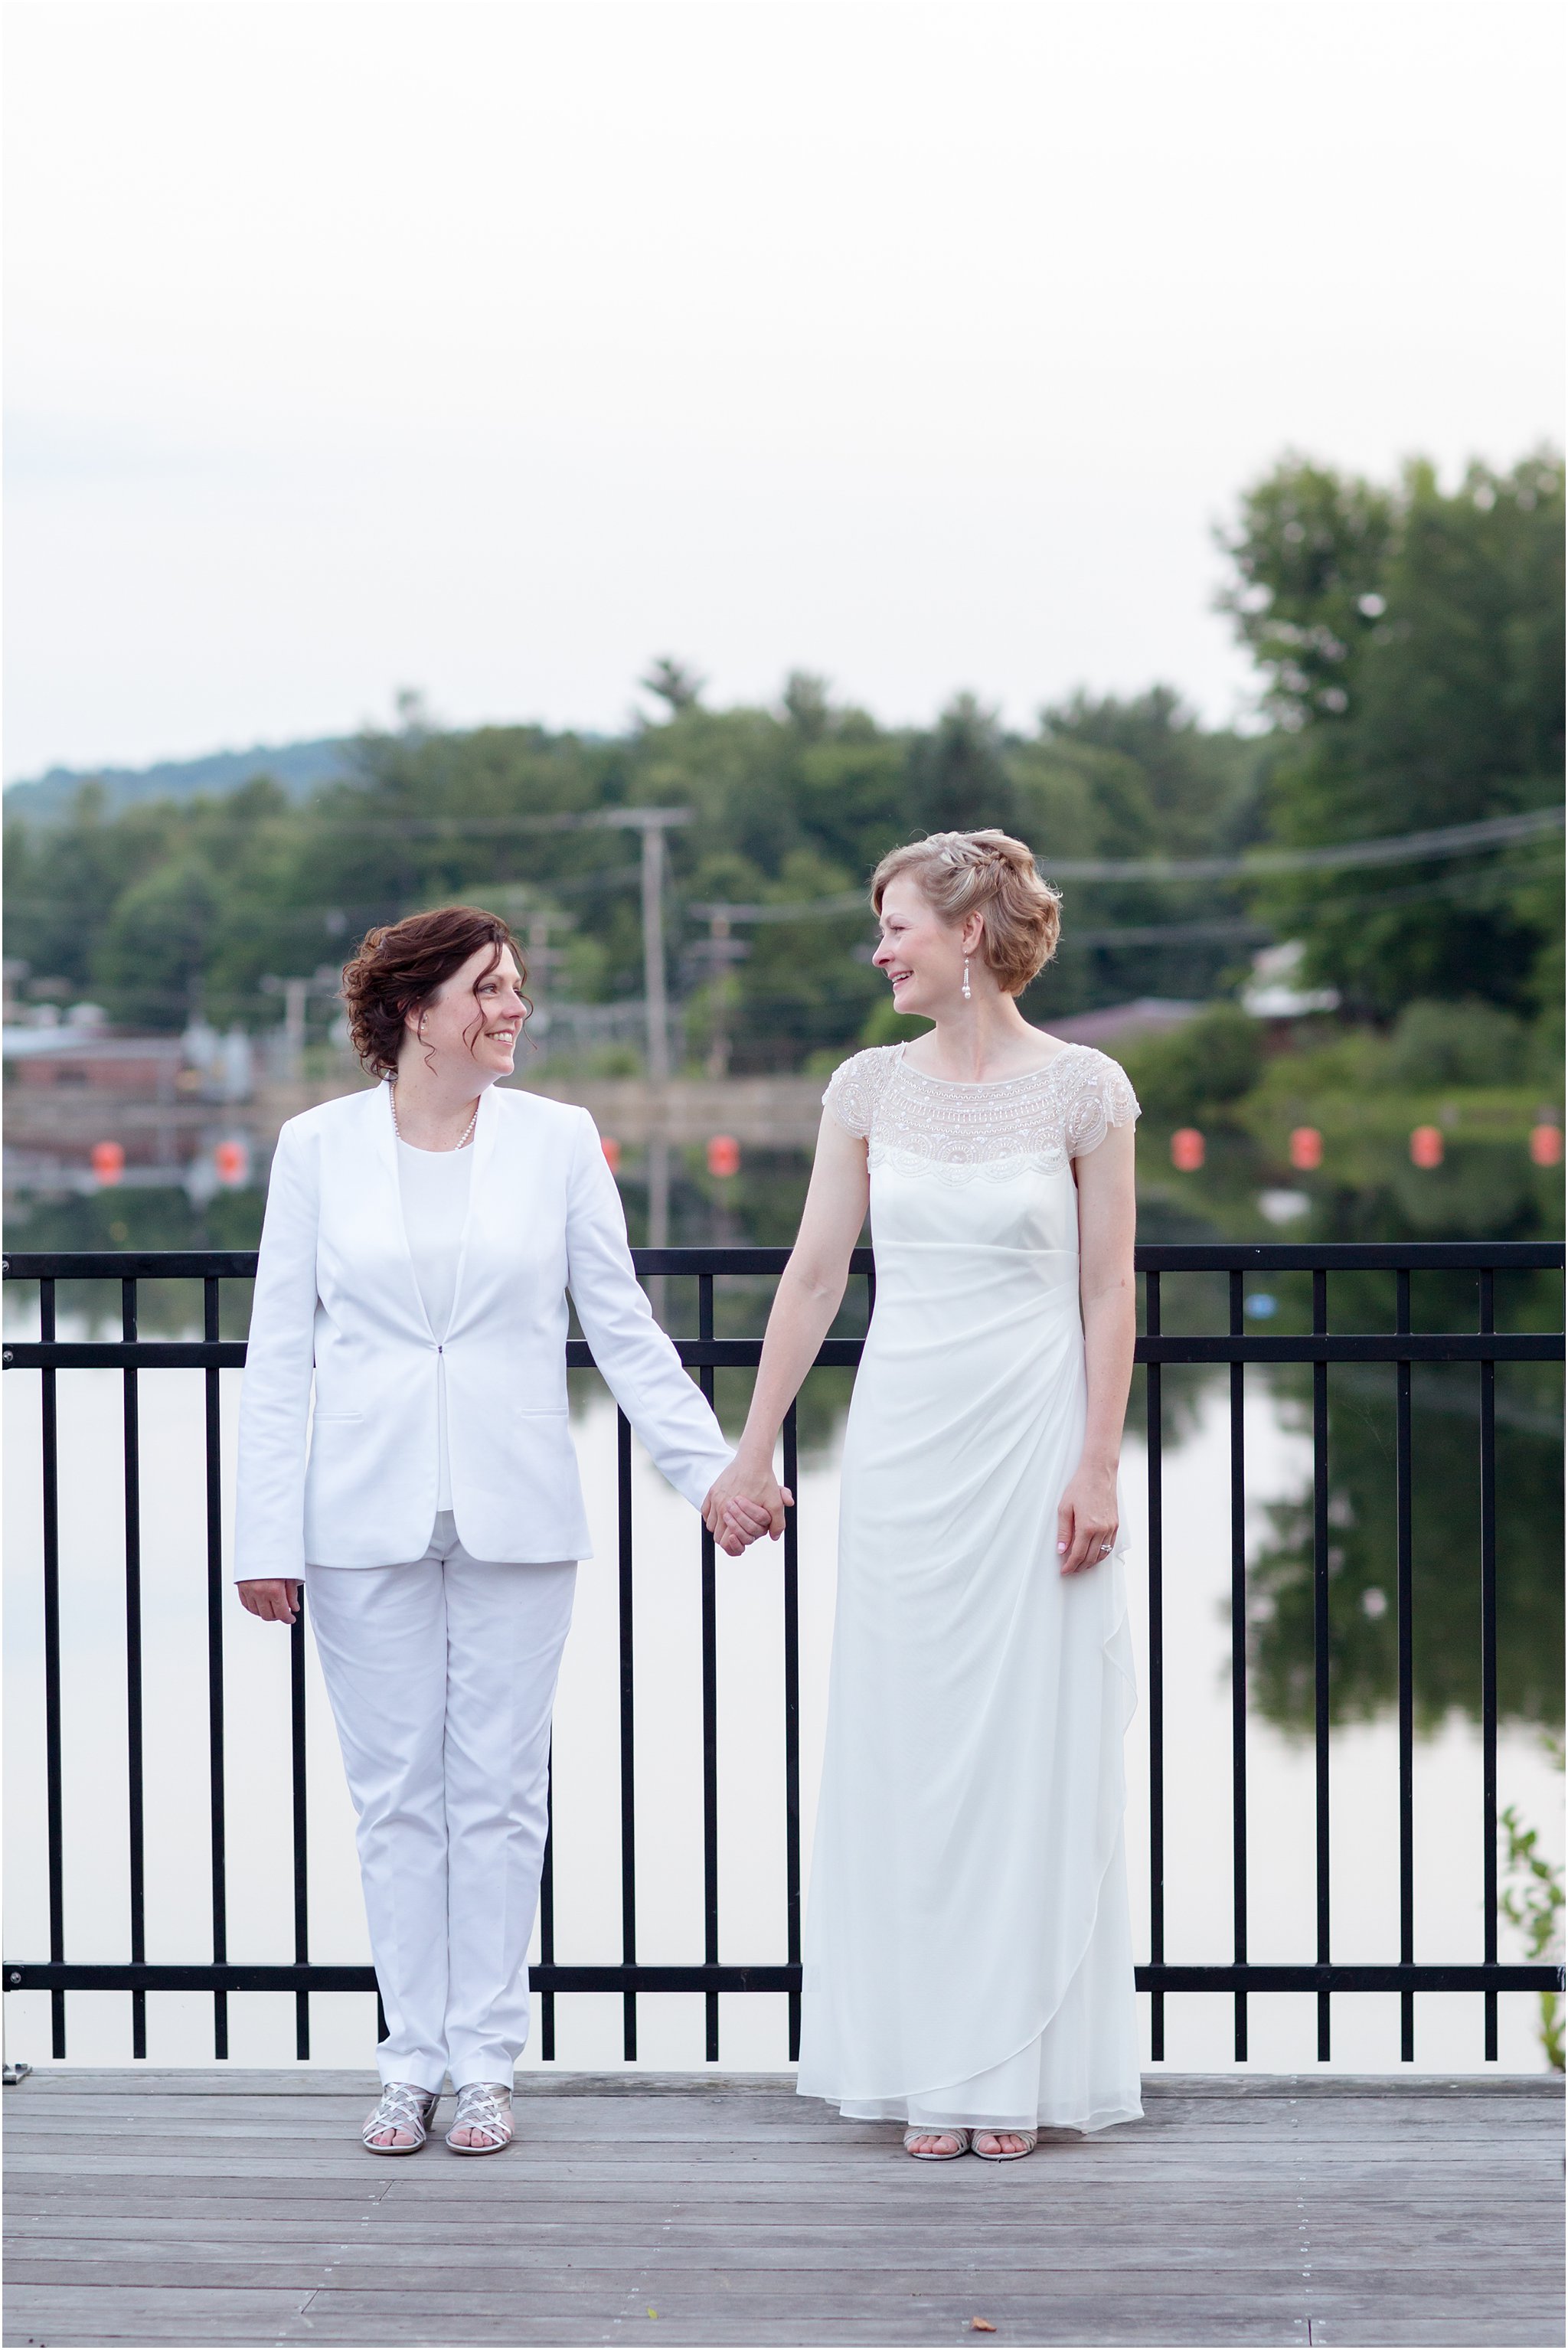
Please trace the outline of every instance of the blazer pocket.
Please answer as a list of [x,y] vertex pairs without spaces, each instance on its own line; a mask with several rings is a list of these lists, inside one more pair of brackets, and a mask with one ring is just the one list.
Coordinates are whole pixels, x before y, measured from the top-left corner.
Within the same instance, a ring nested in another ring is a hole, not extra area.
[[313,1426],[334,1423],[358,1423],[363,1419],[363,1414],[358,1411],[326,1411],[317,1410],[313,1415]]

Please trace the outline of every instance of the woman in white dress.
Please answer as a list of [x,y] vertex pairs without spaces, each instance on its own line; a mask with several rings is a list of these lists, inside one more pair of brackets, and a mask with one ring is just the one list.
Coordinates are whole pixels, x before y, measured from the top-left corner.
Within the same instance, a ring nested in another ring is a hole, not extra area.
[[868,1203],[878,1273],[876,1305],[847,1423],[842,1476],[839,1575],[825,1760],[806,1917],[800,2088],[856,2118],[898,2121],[915,2157],[1012,2158],[1032,2151],[1040,2125],[1095,2129],[1140,2115],[1138,2048],[1123,1843],[1123,1737],[1134,1700],[1116,1473],[1135,1341],[1133,1091],[1115,1062],[1025,1024],[1014,998],[1055,950],[1058,903],[1023,843],[990,831],[936,835],[884,858],[871,886],[896,1008],[935,1024],[912,1044],[857,1053],[832,1078],[800,1235],[774,1305],[748,1424],[735,1461],[708,1497],[709,1523],[744,1539],[763,1508],[783,1524],[770,1464],[780,1422],[836,1312]]

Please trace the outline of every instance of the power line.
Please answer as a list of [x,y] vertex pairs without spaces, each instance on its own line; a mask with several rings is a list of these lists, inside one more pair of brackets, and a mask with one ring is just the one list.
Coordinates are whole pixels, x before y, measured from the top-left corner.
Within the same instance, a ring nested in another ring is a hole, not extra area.
[[378,838],[489,838],[513,835],[627,828],[660,831],[690,823],[694,817],[691,809],[635,806],[576,813],[487,816],[312,816],[313,829]]
[[[263,899],[245,899],[220,933],[227,940],[240,928],[323,931],[329,917],[343,916],[342,925],[329,935],[348,939],[355,931],[397,918],[388,909],[401,902],[400,892],[390,891],[383,899],[354,906],[323,903],[276,910]],[[639,863],[603,868],[586,875],[528,883],[543,899],[584,894],[639,880],[642,868]],[[23,890],[7,900],[11,914],[59,915],[82,913],[81,899],[63,900],[40,898]],[[516,877],[477,880],[476,891],[516,888]]]
[[[1536,838],[1563,827],[1564,810],[1558,806],[1469,824],[1303,850],[1263,851],[1241,857],[1184,860],[1147,859],[1134,860],[1068,859],[1042,860],[1042,870],[1052,879],[1113,882],[1176,883],[1209,879],[1260,878],[1287,872],[1348,868],[1449,858]],[[763,923],[830,919],[867,909],[867,899],[863,892],[848,892],[795,903],[692,903],[686,910],[700,919]]]
[[1262,877],[1291,872],[1368,866],[1448,858],[1537,837],[1563,826],[1564,809],[1557,806],[1463,825],[1303,850],[1263,851],[1237,858],[1183,860],[1153,859],[1116,862],[1099,860],[1054,860],[1048,865],[1049,877],[1080,880],[1173,881]]
[[1240,920],[1231,921],[1199,922],[1079,930],[1068,925],[1064,928],[1062,944],[1068,948],[1158,947],[1186,942],[1264,942],[1275,936],[1272,927]]
[[775,903],[688,902],[684,911],[705,921],[741,921],[755,924],[825,920],[852,913],[867,914],[870,901],[863,889],[812,900]]

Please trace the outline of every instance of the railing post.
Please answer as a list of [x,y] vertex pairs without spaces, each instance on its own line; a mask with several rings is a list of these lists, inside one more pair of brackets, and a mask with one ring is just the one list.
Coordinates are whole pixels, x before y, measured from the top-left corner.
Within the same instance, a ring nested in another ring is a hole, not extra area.
[[[1496,1965],[1498,1954],[1497,1583],[1496,1502],[1495,1360],[1484,1358],[1480,1367],[1480,1487],[1481,1604],[1483,1858],[1483,1960],[1489,1965]],[[1490,1265],[1480,1270],[1480,1329],[1484,1336],[1495,1332],[1495,1275]],[[1494,2064],[1498,2058],[1498,1997],[1494,1989],[1484,1993],[1484,2061]]]
[[[122,1372],[122,1404],[125,1578],[130,1938],[132,1965],[145,1963],[145,1838],[140,1578],[140,1447],[138,1371],[129,1367]],[[129,1344],[138,1337],[138,1284],[133,1278],[121,1282],[122,1339]],[[131,1991],[132,2056],[136,2061],[146,2057],[146,1993]]]
[[[1414,1964],[1414,1809],[1413,1589],[1411,1363],[1403,1359],[1396,1364],[1396,1565],[1397,1585],[1400,1963]],[[1407,1991],[1400,1995],[1401,2062],[1415,2062],[1414,1995]],[[1396,1272],[1396,1329],[1402,1334],[1410,1330],[1410,1275],[1407,1267]]]
[[[1165,1962],[1163,1768],[1163,1498],[1161,1366],[1151,1360],[1146,1367],[1147,1468],[1147,1492],[1149,1880],[1151,1962],[1158,1966]],[[1152,1337],[1161,1334],[1160,1274],[1152,1269],[1146,1275],[1146,1332]],[[1165,2050],[1164,1992],[1158,1989],[1151,1991],[1151,2060],[1163,2062]]]
[[[621,1930],[623,1964],[636,1964],[636,1921],[633,1521],[631,1471],[631,1428],[623,1412],[617,1409],[617,1448],[618,1605],[619,1783],[621,1866]],[[637,1993],[627,1991],[623,2002],[623,2056],[628,2063],[637,2060]]]
[[[1246,1964],[1248,1939],[1247,1843],[1247,1614],[1244,1420],[1244,1366],[1238,1360],[1230,1366],[1231,1558],[1233,1954],[1236,1965]],[[1248,2054],[1247,1992],[1235,1992],[1233,2051],[1236,2062],[1245,2062]],[[1243,1336],[1242,1274],[1235,1269],[1229,1275],[1230,1331],[1234,1337]]]
[[[298,1609],[289,1635],[294,1922],[295,1963],[304,1967],[309,1960],[308,1831],[305,1618],[306,1595],[303,1584],[299,1586]],[[309,1992],[302,1989],[296,1993],[296,2061],[307,2061],[310,2054]]]
[[[703,1796],[704,1960],[709,1967],[719,1964],[719,1914],[716,1577],[714,1540],[704,1523],[701,1533]],[[713,1274],[699,1274],[699,1338],[712,1340],[714,1314]],[[705,1993],[705,2059],[711,2064],[719,2060],[719,2002],[716,1991]],[[714,1399],[714,1374],[711,1365],[699,1367],[699,1386],[711,1407]]]
[[[203,1372],[207,1607],[210,1855],[213,1959],[215,1965],[227,1961],[224,1710],[223,1613],[225,1594],[222,1537],[221,1374],[214,1366]],[[203,1283],[203,1336],[212,1343],[220,1337],[220,1289],[218,1277],[207,1276]],[[213,1993],[214,2059],[225,2060],[229,2054],[227,1992],[220,1990]]]
[[[785,1512],[784,1541],[784,1625],[786,1958],[791,1966],[799,1967],[802,1957],[802,1895],[800,1762],[799,1562],[797,1510]],[[793,1402],[785,1415],[783,1434],[784,1483],[798,1499],[798,1453],[796,1409]],[[786,1995],[789,2062],[798,2062],[801,2023],[801,1994],[797,1989]]]
[[[63,1773],[62,1752],[57,1411],[57,1372],[49,1367],[41,1371],[42,1566],[44,1629],[46,1781],[49,1945],[52,1963],[65,1962],[63,1888],[64,1870]],[[67,2055],[66,1993],[57,1988],[50,1991],[52,2058],[60,2063]],[[40,1280],[39,1317],[41,1340],[47,1345],[56,1339],[56,1284],[52,1278]]]
[[[1314,1499],[1313,1503],[1314,1584],[1316,1952],[1319,1965],[1330,1963],[1331,1849],[1330,1845],[1330,1679],[1328,1416],[1327,1361],[1320,1358],[1313,1363]],[[1329,2062],[1331,2051],[1331,1993],[1319,1991],[1317,2008],[1317,2054],[1319,2062]],[[1313,1335],[1327,1335],[1326,1272],[1313,1271]]]

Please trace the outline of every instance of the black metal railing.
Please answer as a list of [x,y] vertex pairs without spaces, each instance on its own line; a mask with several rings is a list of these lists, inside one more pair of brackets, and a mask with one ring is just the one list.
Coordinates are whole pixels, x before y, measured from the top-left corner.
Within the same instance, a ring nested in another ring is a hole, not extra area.
[[[1233,1999],[1235,2056],[1246,2058],[1248,2001],[1254,1993],[1315,1992],[1320,2058],[1328,2059],[1333,1993],[1366,1991],[1399,1996],[1402,2058],[1413,2062],[1415,1995],[1455,1991],[1482,1997],[1487,2060],[1497,2059],[1499,1994],[1560,1988],[1561,1969],[1498,1960],[1498,1597],[1496,1374],[1499,1364],[1562,1361],[1562,1331],[1496,1329],[1496,1275],[1562,1270],[1560,1243],[1428,1243],[1150,1245],[1137,1250],[1145,1310],[1137,1355],[1147,1375],[1149,1955],[1136,1973],[1152,2005],[1152,2056],[1164,2056],[1166,1995],[1206,1991]],[[148,1994],[198,1991],[213,1995],[214,2055],[227,2056],[230,1993],[292,1991],[298,2056],[309,2056],[311,1994],[376,1990],[370,1967],[316,1964],[309,1955],[304,1611],[289,1635],[294,1962],[256,1964],[229,1957],[223,1689],[224,1576],[219,1379],[245,1362],[244,1340],[221,1337],[221,1284],[254,1276],[254,1252],[13,1253],[4,1277],[37,1285],[39,1337],[5,1341],[5,1368],[38,1373],[41,1388],[42,1595],[48,1957],[4,1962],[4,1989],[50,1991],[53,2056],[65,2057],[68,1992],[129,1991],[134,2056],[146,2056]],[[1412,1367],[1419,1364],[1474,1365],[1479,1378],[1482,1962],[1426,1965],[1415,1960]],[[1185,1964],[1166,1956],[1162,1375],[1174,1365],[1229,1367],[1233,1954],[1230,1963]],[[1329,1367],[1335,1364],[1392,1364],[1395,1381],[1395,1575],[1397,1648],[1399,1962],[1369,1965],[1331,1958]],[[1262,1965],[1248,1960],[1246,1467],[1243,1415],[1247,1366],[1310,1366],[1313,1460],[1312,1544],[1315,1950],[1310,1961]],[[147,1962],[139,1391],[141,1375],[171,1367],[204,1373],[205,1552],[212,1960],[172,1964]],[[115,1962],[72,1962],[66,1957],[64,1759],[62,1755],[58,1373],[81,1368],[119,1370],[123,1383],[129,1958]],[[798,2050],[801,1942],[799,1524],[791,1513],[783,1544],[785,1947],[782,1959],[745,1965],[720,1960],[717,1587],[712,1539],[701,1536],[703,1958],[700,1964],[652,1965],[637,1959],[634,1558],[630,1428],[618,1424],[620,1963],[580,1964],[556,1956],[553,1839],[546,1844],[540,1909],[541,2056],[554,2058],[556,1996],[591,1991],[622,1999],[624,2054],[636,2058],[639,1993],[683,1992],[703,1997],[706,2059],[718,2061],[720,1993],[765,1992],[787,1999],[791,2059]],[[761,1341],[715,1336],[715,1280],[779,1274],[784,1249],[716,1248],[636,1251],[639,1274],[696,1281],[697,1334],[676,1342],[710,1400],[717,1368],[754,1368]],[[1310,1329],[1273,1334],[1244,1327],[1244,1279],[1256,1274],[1310,1276]],[[1392,1273],[1393,1328],[1378,1332],[1330,1330],[1330,1276]],[[1473,1331],[1413,1329],[1412,1275],[1472,1275],[1480,1307]],[[121,1330],[118,1340],[57,1337],[57,1291],[61,1282],[119,1284]],[[201,1283],[202,1339],[140,1337],[139,1284]],[[1164,1278],[1176,1275],[1223,1276],[1228,1309],[1224,1331],[1166,1330]],[[830,1336],[818,1365],[854,1367],[863,1341]],[[798,1482],[794,1410],[784,1430],[784,1482]],[[857,1250],[851,1268],[875,1304],[872,1252]],[[592,1368],[588,1347],[574,1340],[568,1366]]]

